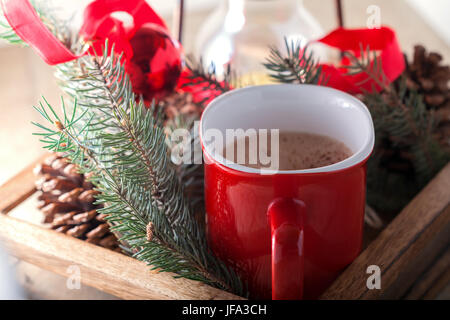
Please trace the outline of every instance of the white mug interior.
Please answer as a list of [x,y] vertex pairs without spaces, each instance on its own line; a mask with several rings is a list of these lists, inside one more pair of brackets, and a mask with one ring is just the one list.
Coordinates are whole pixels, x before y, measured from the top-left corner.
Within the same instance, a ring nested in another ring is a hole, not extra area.
[[212,101],[203,113],[200,124],[200,138],[205,152],[216,161],[225,166],[238,171],[250,173],[270,173],[263,170],[247,167],[224,159],[221,155],[214,151],[212,144],[205,143],[203,138],[207,130],[212,129],[218,130],[225,136],[226,129],[278,129],[282,131],[290,131],[305,132],[329,136],[342,142],[354,152],[352,156],[340,162],[327,166],[317,168],[300,170],[279,170],[275,173],[282,174],[328,172],[341,170],[357,164],[368,158],[374,148],[374,128],[370,113],[363,103],[349,94],[327,87],[311,85],[283,84],[271,85],[253,86],[235,90],[222,95]]

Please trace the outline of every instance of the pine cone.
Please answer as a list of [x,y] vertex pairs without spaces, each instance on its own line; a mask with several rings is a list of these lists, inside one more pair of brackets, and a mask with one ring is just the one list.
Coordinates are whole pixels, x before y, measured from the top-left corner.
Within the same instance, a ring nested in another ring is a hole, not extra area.
[[78,173],[78,167],[71,163],[65,158],[58,154],[54,153],[48,157],[40,164],[36,166],[34,172],[39,177],[36,181],[36,187],[39,192],[38,199],[38,207],[44,215],[44,223],[49,224],[51,228],[57,231],[115,251],[121,252],[117,238],[110,231],[109,226],[105,220],[105,215],[97,212],[100,206],[94,204],[96,194],[98,193],[85,175]]
[[164,98],[164,100],[160,101],[159,106],[163,108],[167,119],[171,120],[177,116],[181,114],[188,116],[195,116],[199,118],[203,110],[202,106],[193,102],[192,95],[187,92],[181,92],[177,91],[172,94]]
[[[441,148],[433,148],[427,150],[427,158],[423,161],[421,152],[422,147],[418,145],[415,135],[405,136],[395,133],[399,130],[390,130],[387,125],[393,119],[383,118],[387,115],[383,111],[378,114],[374,108],[373,117],[378,126],[377,131],[377,143],[374,155],[369,162],[368,177],[368,203],[379,212],[395,215],[421,190],[435,172],[443,165],[450,153],[450,98],[448,83],[450,79],[450,67],[442,65],[442,58],[439,54],[432,52],[427,52],[424,47],[419,45],[414,48],[414,56],[410,60],[405,56],[407,67],[403,75],[394,82],[394,89],[398,92],[404,89],[405,76],[407,88],[406,96],[410,98],[410,93],[417,92],[423,96],[426,110],[435,120],[431,133],[440,144]],[[380,97],[386,105],[394,109],[398,104],[397,98],[390,102],[391,96],[388,92],[383,92]],[[376,99],[370,100],[371,96],[366,96],[366,102],[369,106],[378,103]],[[432,166],[427,165],[432,161]]]
[[423,95],[428,108],[434,110],[438,126],[436,134],[438,141],[448,149],[450,149],[450,90],[449,86],[450,74],[450,66],[441,64],[443,58],[440,54],[433,52],[428,53],[423,46],[417,45],[414,49],[414,55],[412,63],[409,64],[406,72],[409,87],[417,89]]

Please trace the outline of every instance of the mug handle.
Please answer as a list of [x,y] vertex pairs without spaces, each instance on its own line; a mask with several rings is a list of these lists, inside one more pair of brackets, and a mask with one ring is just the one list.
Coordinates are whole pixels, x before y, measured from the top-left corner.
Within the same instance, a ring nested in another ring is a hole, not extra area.
[[268,206],[268,212],[271,228],[272,254],[271,258],[272,272],[272,299],[277,300],[295,300],[302,299],[303,295],[304,269],[304,228],[303,224],[306,207],[302,201],[290,198],[277,198]]

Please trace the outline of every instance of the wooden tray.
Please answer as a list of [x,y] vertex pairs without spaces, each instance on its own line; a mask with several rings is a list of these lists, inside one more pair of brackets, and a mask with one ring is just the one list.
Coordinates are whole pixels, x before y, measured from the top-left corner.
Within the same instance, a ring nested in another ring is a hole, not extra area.
[[[422,191],[368,246],[361,254],[342,274],[323,295],[323,299],[405,299],[435,298],[450,281],[450,163]],[[33,167],[43,159],[38,159],[10,180],[0,187],[0,237],[9,252],[17,258],[62,275],[67,276],[67,268],[72,265],[79,265],[83,283],[124,299],[242,299],[239,297],[198,282],[185,279],[175,279],[172,274],[150,271],[146,264],[126,256],[56,232],[9,215],[12,209],[26,215],[30,209],[26,206],[19,210],[22,204],[35,193]],[[370,275],[366,272],[369,265],[378,265],[381,270],[381,289],[368,290],[366,283],[367,279]]]

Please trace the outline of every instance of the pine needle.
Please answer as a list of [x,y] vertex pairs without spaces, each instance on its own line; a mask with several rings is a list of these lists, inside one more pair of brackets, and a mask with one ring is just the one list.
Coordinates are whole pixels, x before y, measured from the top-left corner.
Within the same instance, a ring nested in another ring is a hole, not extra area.
[[308,84],[326,84],[327,80],[322,74],[322,68],[314,58],[312,51],[310,51],[308,47],[302,47],[299,41],[293,41],[289,42],[285,37],[285,52],[282,51],[275,47],[270,47],[270,53],[264,64],[271,78],[278,82],[285,83]]
[[[57,67],[57,75],[64,90],[75,102],[72,111],[63,106],[64,118],[58,119],[52,107],[48,104],[37,109],[50,124],[50,126],[36,125],[43,130],[45,147],[51,150],[66,153],[70,159],[81,167],[83,172],[93,174],[93,182],[99,191],[98,202],[105,205],[101,212],[106,214],[115,232],[121,235],[121,241],[130,248],[136,258],[147,263],[159,271],[172,272],[179,276],[203,282],[244,296],[245,290],[237,274],[214,256],[207,245],[204,225],[196,221],[191,204],[184,195],[184,190],[177,173],[175,166],[171,163],[162,122],[161,113],[156,111],[154,106],[148,109],[134,95],[129,78],[125,71],[121,56],[117,56],[106,42],[103,54],[98,56],[87,56]],[[152,242],[147,240],[147,225],[153,224]],[[55,135],[59,136],[58,141],[48,139]],[[55,120],[62,124],[55,127]]]

